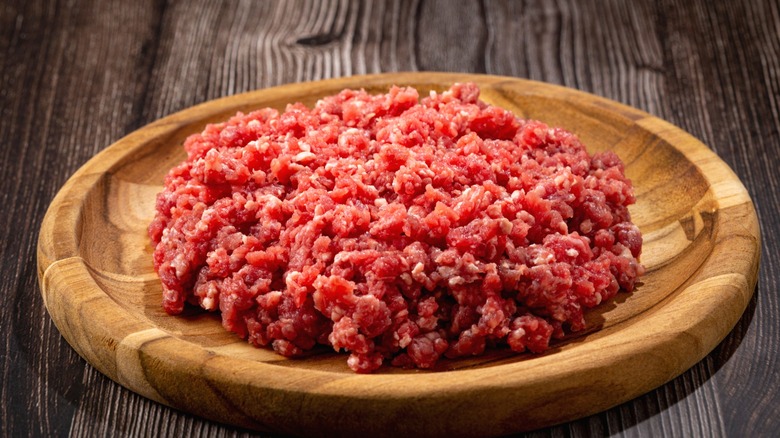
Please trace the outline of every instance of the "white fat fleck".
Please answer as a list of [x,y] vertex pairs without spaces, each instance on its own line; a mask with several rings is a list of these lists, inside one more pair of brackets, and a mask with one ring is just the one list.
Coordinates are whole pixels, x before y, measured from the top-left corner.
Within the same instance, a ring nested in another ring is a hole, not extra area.
[[222,164],[220,161],[216,160],[213,161],[211,160],[207,161],[205,161],[204,165],[204,169],[207,171],[214,169],[216,172],[220,172],[222,169]]
[[455,286],[464,284],[466,282],[464,278],[460,276],[453,276],[455,277],[451,277],[448,281],[449,286]]
[[207,310],[214,310],[214,300],[212,297],[208,296],[204,298],[203,298],[201,302],[202,307]]
[[188,267],[188,263],[186,261],[184,253],[179,253],[170,264],[175,268],[177,278],[181,279]]
[[589,219],[585,219],[580,225],[580,230],[583,234],[587,234],[591,232],[593,227],[592,221]]
[[503,218],[499,220],[499,226],[503,234],[508,234],[512,232],[513,226],[512,222],[506,218]]
[[602,296],[600,292],[597,292],[595,293],[596,305],[598,305],[600,304],[602,300]]
[[386,199],[384,198],[376,198],[374,201],[374,205],[377,207],[382,207],[387,205],[388,203]]
[[309,143],[302,141],[298,143],[299,149],[304,152],[309,152],[311,151],[311,147]]
[[400,275],[401,280],[408,286],[411,286],[413,282],[413,280],[410,274],[408,273],[404,273]]
[[351,313],[348,312],[348,310],[339,305],[336,305],[333,309],[332,315],[331,318],[334,322],[338,322],[339,321],[344,317],[348,317]]
[[251,121],[247,123],[247,127],[249,127],[255,129],[261,126],[260,122],[257,120],[251,120]]
[[579,251],[573,248],[570,248],[565,251],[568,256],[571,257],[576,257],[579,255]]
[[541,252],[534,260],[534,264],[537,265],[543,265],[548,264],[554,261],[554,257],[552,253],[548,252]]
[[314,161],[312,160],[316,159],[316,155],[313,153],[309,151],[305,151],[298,153],[293,159],[293,161],[300,163],[304,163]]
[[412,274],[418,275],[424,271],[424,265],[422,262],[418,262],[415,266],[412,271]]
[[286,277],[285,282],[289,288],[292,284],[294,282],[302,275],[300,271],[292,271],[288,273]]

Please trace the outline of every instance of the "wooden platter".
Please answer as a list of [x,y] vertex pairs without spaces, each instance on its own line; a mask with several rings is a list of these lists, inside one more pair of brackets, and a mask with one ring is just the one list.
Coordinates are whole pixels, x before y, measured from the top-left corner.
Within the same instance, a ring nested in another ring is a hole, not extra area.
[[[671,124],[627,106],[575,90],[520,79],[479,75],[432,73],[400,73],[345,78],[271,88],[208,102],[161,119],[123,138],[90,160],[66,183],[51,204],[41,228],[38,246],[38,274],[45,305],[64,338],[93,366],[118,383],[152,400],[213,420],[255,429],[313,436],[364,435],[492,436],[538,428],[599,412],[640,395],[674,378],[703,358],[728,334],[745,310],[756,284],[760,249],[758,222],[750,197],[734,173],[703,144]],[[626,164],[627,175],[633,180],[638,201],[630,210],[645,239],[642,260],[648,271],[634,294],[622,294],[588,314],[588,331],[558,344],[542,355],[513,355],[498,350],[476,359],[445,361],[434,371],[403,370],[386,367],[371,375],[356,375],[347,368],[345,356],[323,351],[295,361],[249,345],[222,329],[218,315],[193,312],[177,317],[166,316],[161,307],[161,287],[152,267],[151,248],[146,231],[165,172],[185,157],[180,146],[185,137],[238,112],[269,106],[281,109],[295,100],[311,105],[319,98],[352,87],[381,93],[394,84],[441,91],[458,81],[477,81],[485,101],[575,132],[591,151],[614,149]]]

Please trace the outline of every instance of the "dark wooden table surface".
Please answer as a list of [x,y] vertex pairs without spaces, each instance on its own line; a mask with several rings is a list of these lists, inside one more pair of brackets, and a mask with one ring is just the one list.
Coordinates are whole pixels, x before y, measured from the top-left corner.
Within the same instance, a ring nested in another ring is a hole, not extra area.
[[776,436],[780,428],[780,314],[778,249],[780,178],[780,4],[776,0],[536,1],[174,1],[4,0],[0,6],[0,246],[3,270],[0,280],[1,365],[0,436],[245,436],[248,432],[203,420],[149,401],[117,385],[85,363],[62,338],[44,308],[36,276],[35,248],[39,226],[48,204],[66,179],[90,157],[130,132],[158,118],[209,99],[280,84],[364,73],[423,70],[474,72],[530,78],[583,90],[640,108],[680,126],[710,146],[742,179],[757,206],[763,238],[762,264],[754,299],[733,331],[711,354],[684,374],[652,392],[593,417],[535,432],[532,436]]

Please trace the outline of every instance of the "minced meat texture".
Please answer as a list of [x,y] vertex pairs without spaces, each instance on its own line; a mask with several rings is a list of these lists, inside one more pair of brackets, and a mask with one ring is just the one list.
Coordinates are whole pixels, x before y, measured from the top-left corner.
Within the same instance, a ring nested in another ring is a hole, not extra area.
[[613,297],[620,290],[631,291],[644,268],[637,262],[643,241],[626,208],[636,200],[619,158],[611,151],[590,156],[575,135],[534,120],[522,120],[508,111],[479,101],[479,87],[466,82],[420,99],[416,89],[392,87],[387,94],[371,95],[364,91],[346,90],[317,102],[313,109],[294,103],[283,112],[264,108],[208,127],[184,141],[188,159],[168,172],[149,233],[155,245],[154,265],[163,283],[163,308],[170,314],[179,314],[187,303],[220,313],[224,327],[256,346],[270,346],[281,355],[295,357],[321,343],[349,353],[348,366],[356,372],[372,372],[386,362],[403,367],[432,368],[439,359],[478,355],[489,347],[541,353],[553,339],[585,327],[583,311]]

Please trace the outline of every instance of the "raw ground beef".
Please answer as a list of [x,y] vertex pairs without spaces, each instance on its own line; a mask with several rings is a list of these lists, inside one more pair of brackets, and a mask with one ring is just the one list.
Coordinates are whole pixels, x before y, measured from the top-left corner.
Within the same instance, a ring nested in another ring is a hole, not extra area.
[[320,343],[349,352],[348,366],[358,372],[372,372],[386,361],[396,366],[430,368],[440,359],[479,355],[488,347],[508,346],[513,351],[543,352],[551,340],[584,328],[583,311],[613,297],[620,289],[631,291],[644,268],[638,263],[643,238],[631,222],[627,206],[636,200],[619,158],[611,151],[590,156],[575,135],[537,121],[519,119],[510,112],[478,101],[479,89],[475,84],[454,84],[450,90],[420,99],[416,89],[394,87],[382,96],[348,89],[319,101],[312,110],[295,103],[281,113],[270,108],[240,115],[189,137],[183,145],[189,157],[168,174],[148,233],[156,246],[153,262],[163,284],[163,307],[169,314],[179,314],[187,302],[221,314],[224,327],[257,346],[270,346],[283,356],[296,356]]

